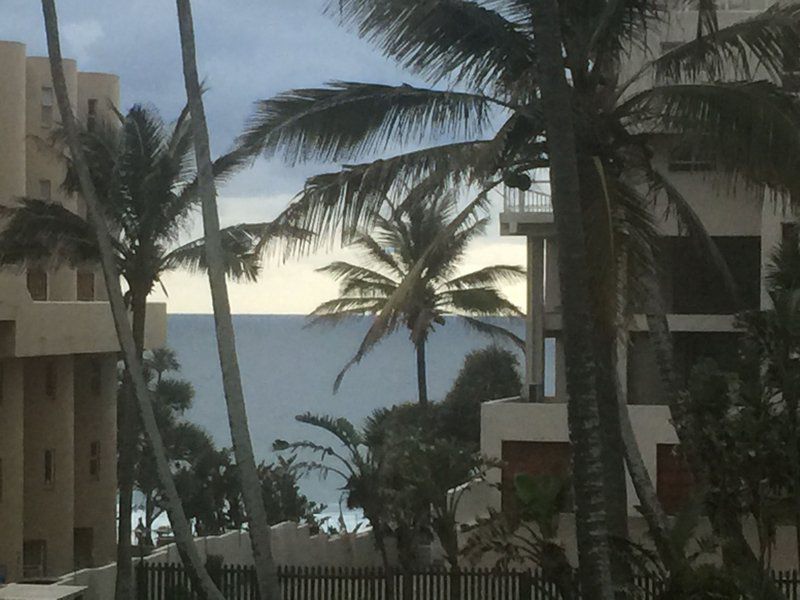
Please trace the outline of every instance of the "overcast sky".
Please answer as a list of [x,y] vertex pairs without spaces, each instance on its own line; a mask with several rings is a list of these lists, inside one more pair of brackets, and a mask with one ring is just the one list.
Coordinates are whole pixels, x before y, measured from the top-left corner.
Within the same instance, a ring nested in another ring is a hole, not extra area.
[[[325,15],[326,0],[197,0],[193,2],[200,72],[208,90],[205,99],[214,153],[222,153],[229,147],[249,113],[253,102],[294,87],[315,87],[332,80],[418,84],[422,83],[381,56],[374,48],[337,24],[335,15]],[[168,120],[175,118],[185,101],[182,78],[175,3],[170,0],[58,0],[58,6],[64,55],[78,60],[80,70],[113,72],[120,76],[123,110],[135,103],[150,103]],[[241,313],[305,313],[336,294],[336,284],[313,270],[335,259],[358,259],[346,249],[280,265],[269,265],[258,284],[231,286],[233,311]],[[261,160],[220,189],[220,208],[223,224],[269,220],[284,207],[310,174],[335,169],[338,165],[305,165],[292,169],[278,161]],[[0,39],[25,42],[29,56],[46,54],[40,3],[33,0],[0,0],[4,19],[0,20]],[[464,271],[498,263],[524,264],[524,239],[498,237],[496,218],[490,227],[490,235],[476,242],[465,260]],[[208,313],[211,306],[205,278],[178,273],[165,277],[170,313]],[[524,302],[524,284],[508,287],[508,295],[521,307]],[[199,232],[199,220],[188,234]]]

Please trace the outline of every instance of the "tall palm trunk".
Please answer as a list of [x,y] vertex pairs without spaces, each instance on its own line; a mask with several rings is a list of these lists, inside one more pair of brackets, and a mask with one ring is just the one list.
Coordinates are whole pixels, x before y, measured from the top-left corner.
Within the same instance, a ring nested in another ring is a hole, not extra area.
[[[134,596],[133,558],[131,537],[132,533],[132,513],[135,482],[135,467],[140,429],[140,422],[136,414],[136,398],[130,374],[126,369],[118,402],[118,472],[119,506],[116,579],[115,586],[115,598],[131,600]],[[147,294],[149,287],[131,284],[131,306],[132,332],[137,358],[141,361],[143,355]]]
[[587,260],[580,202],[580,193],[571,97],[565,74],[557,0],[540,0],[531,4],[533,26],[537,49],[542,105],[547,134],[555,222],[559,245],[559,272],[564,315],[565,350],[568,396],[568,420],[572,447],[576,512],[576,531],[579,559],[579,574],[583,598],[587,600],[611,600],[614,596],[611,575],[609,543],[606,518],[601,435],[595,384],[595,363],[592,344],[593,337],[587,267]]
[[426,343],[424,339],[415,343],[416,362],[418,393],[418,400],[419,404],[424,406],[428,404],[427,382],[426,365]]
[[153,450],[160,482],[166,492],[168,512],[180,553],[202,593],[210,600],[224,600],[222,595],[208,576],[192,538],[190,526],[185,516],[172,476],[156,421],[141,362],[138,357],[122,293],[110,235],[101,211],[86,160],[83,154],[75,120],[69,101],[63,68],[59,37],[55,0],[42,0],[50,65],[55,95],[65,131],[72,159],[78,173],[82,192],[97,239],[114,323],[124,360],[132,381],[144,428]]
[[270,532],[252,447],[238,362],[226,280],[209,139],[196,63],[196,54],[190,0],[177,0],[177,4],[185,86],[190,113],[198,175],[198,189],[201,198],[205,240],[205,249],[215,322],[217,343],[232,440],[248,523],[253,554],[261,600],[277,600],[279,592],[276,570],[272,558]]

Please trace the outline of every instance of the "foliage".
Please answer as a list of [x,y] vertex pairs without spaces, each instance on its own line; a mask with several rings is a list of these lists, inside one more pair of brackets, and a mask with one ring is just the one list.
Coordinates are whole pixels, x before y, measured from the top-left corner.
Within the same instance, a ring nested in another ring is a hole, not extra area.
[[418,547],[437,536],[452,563],[457,564],[458,550],[456,512],[464,490],[451,491],[469,481],[483,477],[487,469],[495,465],[485,460],[469,446],[458,440],[440,436],[435,426],[434,406],[408,405],[379,410],[371,416],[363,430],[358,430],[348,420],[307,414],[298,416],[298,420],[326,431],[336,438],[342,448],[335,448],[308,441],[290,443],[280,440],[275,443],[276,450],[295,452],[310,451],[315,458],[301,463],[308,471],[315,471],[324,476],[335,474],[343,480],[342,490],[348,508],[361,508],[370,524],[385,565],[389,566],[387,539],[395,538],[401,565],[408,570],[418,565]]
[[[153,395],[155,415],[164,440],[167,456],[172,466],[174,480],[187,516],[193,520],[198,534],[207,535],[218,534],[230,529],[241,529],[246,522],[236,468],[230,448],[217,448],[209,433],[183,418],[185,411],[191,408],[194,392],[190,383],[172,376],[181,369],[174,352],[166,348],[148,351],[145,362]],[[313,502],[300,492],[298,482],[300,473],[294,459],[280,458],[274,463],[261,462],[257,467],[264,503],[270,517],[270,524],[276,524],[287,520],[308,523],[315,527],[320,526],[315,515],[325,508]],[[150,532],[154,520],[166,510],[166,502],[156,476],[152,454],[145,439],[140,435],[135,470],[137,488],[144,497],[145,526]]]
[[[338,261],[320,269],[340,282],[340,297],[320,304],[312,313],[312,324],[334,324],[346,318],[367,314],[382,315],[382,324],[377,331],[373,325],[355,355],[336,378],[335,390],[348,368],[359,361],[379,340],[401,326],[408,330],[410,339],[418,353],[418,376],[420,380],[420,403],[427,401],[424,352],[426,341],[437,325],[444,325],[446,313],[460,313],[466,324],[482,333],[509,339],[521,346],[523,341],[506,329],[479,319],[488,316],[521,316],[520,311],[506,299],[497,287],[499,283],[524,277],[524,269],[516,266],[502,265],[491,266],[466,274],[456,275],[469,243],[484,232],[488,221],[472,211],[447,240],[434,248],[433,243],[453,222],[456,212],[456,198],[448,193],[431,200],[424,206],[418,204],[396,207],[389,218],[377,216],[375,233],[358,232],[351,243],[362,252],[371,266],[362,266]],[[424,272],[401,303],[393,305],[388,303],[421,260]]]
[[[184,109],[173,127],[168,127],[154,109],[135,104],[125,115],[118,115],[118,123],[97,122],[93,129],[81,131],[81,139],[104,216],[117,236],[114,242],[115,258],[119,271],[131,290],[147,295],[159,281],[163,272],[181,268],[192,271],[205,267],[202,239],[180,245],[176,243],[198,206],[188,112]],[[6,219],[0,240],[0,261],[4,264],[66,264],[82,266],[99,260],[99,251],[93,229],[84,218],[59,203],[32,198],[21,198],[15,206],[2,208]],[[263,228],[241,225],[224,229],[223,237],[228,275],[238,279],[253,280],[259,271],[259,259],[255,251],[256,233],[261,236]],[[235,158],[224,157],[217,162],[216,175],[222,179],[242,165],[245,159],[238,154]],[[80,191],[76,167],[69,160],[64,190],[71,195]],[[291,228],[278,231],[274,228],[268,237],[276,239],[289,234]]]
[[493,345],[469,353],[465,358],[462,366],[450,390],[445,398],[437,407],[440,426],[439,430],[444,435],[478,446],[480,442],[480,406],[482,402],[503,398],[518,396],[522,387],[522,381],[518,367],[518,359],[512,351]]

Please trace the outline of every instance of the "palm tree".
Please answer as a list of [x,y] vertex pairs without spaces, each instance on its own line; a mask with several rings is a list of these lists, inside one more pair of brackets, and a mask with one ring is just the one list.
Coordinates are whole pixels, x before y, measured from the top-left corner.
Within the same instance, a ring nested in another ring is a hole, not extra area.
[[[138,402],[143,425],[155,458],[161,484],[164,488],[168,506],[168,512],[182,558],[205,597],[211,600],[224,600],[208,573],[193,542],[191,530],[176,490],[153,410],[142,363],[128,319],[127,311],[120,284],[120,277],[115,258],[114,246],[81,144],[78,127],[71,108],[63,68],[56,9],[54,0],[42,0],[49,59],[55,96],[65,131],[67,141],[96,238],[114,323],[134,395]],[[132,587],[127,587],[118,598],[132,598]]]
[[[357,233],[352,243],[376,269],[344,262],[335,262],[318,270],[332,276],[340,282],[341,297],[321,303],[313,312],[311,324],[337,323],[346,318],[381,313],[418,261],[424,260],[424,273],[403,303],[389,308],[391,312],[380,332],[384,337],[402,325],[407,328],[416,353],[418,400],[424,406],[428,401],[426,367],[426,342],[436,326],[445,324],[445,314],[455,312],[464,313],[464,322],[482,333],[504,336],[523,348],[524,342],[507,329],[479,319],[486,316],[523,316],[515,305],[505,298],[495,284],[525,277],[525,270],[517,266],[497,265],[459,276],[454,276],[469,243],[484,232],[488,223],[488,218],[473,218],[457,229],[455,234],[433,252],[427,252],[432,244],[451,221],[456,211],[456,202],[453,194],[444,194],[425,204],[415,204],[394,210],[390,217],[377,217],[375,233]],[[378,338],[370,337],[364,341],[355,356],[337,377],[334,390],[338,388],[345,372],[371,349]]]
[[[595,368],[570,371],[570,385],[587,391],[596,379],[605,452],[593,450],[592,459],[604,461],[610,512],[624,522],[624,503],[613,499],[620,491],[621,460],[607,448],[620,448],[619,410],[611,348],[619,307],[615,291],[622,276],[629,279],[632,297],[653,269],[651,248],[656,237],[651,203],[657,197],[709,255],[720,258],[691,207],[652,157],[671,139],[713,152],[721,169],[747,174],[755,182],[787,190],[797,169],[798,113],[794,100],[775,83],[776,77],[797,62],[800,49],[797,5],[778,5],[739,24],[719,29],[713,3],[699,3],[697,38],[660,54],[647,50],[647,37],[664,16],[663,4],[654,0],[607,1],[590,5],[569,3],[559,5],[563,45],[578,164],[580,214],[568,213],[582,222],[586,264],[574,272],[561,260],[561,281],[587,274]],[[291,164],[302,160],[355,161],[367,156],[374,160],[311,178],[284,217],[326,237],[341,235],[344,241],[372,221],[387,198],[424,180],[431,187],[470,183],[488,187],[502,180],[511,186],[528,187],[532,169],[551,166],[555,156],[545,123],[554,123],[546,111],[534,12],[536,3],[528,0],[426,0],[410,3],[400,0],[331,0],[329,8],[387,55],[434,85],[447,82],[447,89],[340,82],[321,88],[293,90],[259,103],[240,142],[255,153],[280,154]],[[673,417],[687,452],[692,448],[680,394],[670,394]],[[428,141],[439,144],[377,160],[373,157],[390,146]],[[565,331],[567,363],[579,365],[586,349],[572,342],[587,339]],[[643,56],[643,66],[628,77],[619,68],[633,52]],[[559,240],[562,247],[581,236]],[[754,72],[767,76],[753,82]],[[456,141],[441,145],[442,136]]]
[[[92,130],[81,132],[81,143],[104,216],[113,231],[118,232],[113,244],[116,268],[127,284],[126,300],[131,312],[135,346],[140,359],[143,351],[148,296],[166,272],[178,269],[205,270],[204,243],[202,238],[179,246],[176,239],[198,207],[194,170],[190,163],[192,148],[188,111],[184,110],[172,128],[167,128],[155,110],[135,104],[116,124],[99,123]],[[23,197],[11,208],[2,208],[2,213],[7,219],[0,234],[0,265],[34,265],[46,261],[52,264],[66,263],[76,266],[96,264],[101,254],[95,230],[87,220],[58,203]],[[119,396],[118,425],[120,506],[118,528],[118,583],[123,589],[132,586],[131,519],[134,469],[138,431],[134,401],[128,389]],[[230,277],[254,281],[259,269],[259,257],[254,251],[254,233],[272,224],[236,225],[224,230],[226,271]],[[73,158],[68,163],[65,191],[70,194],[79,193],[81,185]],[[218,161],[217,176],[223,177],[239,164],[234,160]],[[272,229],[278,238],[288,229],[277,225]]]
[[270,531],[248,425],[244,395],[237,357],[235,338],[227,289],[224,235],[220,229],[214,175],[214,164],[211,158],[210,143],[196,61],[195,41],[190,0],[176,0],[180,34],[184,79],[188,105],[192,116],[191,124],[198,175],[198,191],[201,198],[205,240],[204,255],[207,265],[215,322],[216,336],[231,435],[248,523],[253,556],[261,600],[277,600],[280,596],[277,573],[272,556]]

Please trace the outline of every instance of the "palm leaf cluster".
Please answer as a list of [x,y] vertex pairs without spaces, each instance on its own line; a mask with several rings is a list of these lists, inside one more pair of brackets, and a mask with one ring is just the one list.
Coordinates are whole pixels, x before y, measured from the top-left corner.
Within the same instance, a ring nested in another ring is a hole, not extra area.
[[[515,334],[500,326],[480,319],[487,316],[518,317],[523,315],[518,308],[503,295],[497,285],[523,278],[526,271],[519,266],[495,265],[458,276],[458,270],[469,244],[485,231],[489,219],[479,217],[475,206],[449,236],[441,236],[454,222],[457,210],[455,195],[450,193],[433,199],[424,204],[413,204],[397,208],[389,217],[375,216],[376,226],[371,233],[361,232],[354,235],[352,246],[361,251],[369,267],[338,260],[319,270],[330,275],[340,283],[340,297],[322,303],[312,312],[312,324],[336,323],[346,318],[380,314],[382,318],[375,322],[355,355],[336,380],[337,389],[347,369],[359,361],[380,339],[401,327],[407,328],[411,341],[424,362],[424,347],[430,334],[438,326],[445,325],[445,314],[460,313],[466,324],[483,333],[503,336],[523,348],[524,344]],[[404,285],[410,287],[398,303],[398,290]],[[421,272],[419,278],[411,277],[415,268]],[[426,393],[421,389],[420,402],[426,401]]]
[[[82,132],[81,139],[106,220],[115,233],[114,246],[119,270],[131,290],[135,287],[146,295],[159,283],[163,272],[179,269],[193,271],[205,269],[204,240],[199,239],[183,244],[179,243],[198,207],[188,111],[184,110],[173,126],[167,126],[153,108],[137,105],[115,123],[98,123],[96,127]],[[20,198],[14,206],[1,208],[5,221],[0,237],[0,264],[21,266],[42,265],[53,267],[65,264],[76,266],[96,264],[99,259],[99,249],[91,226],[85,218],[59,203],[33,198]],[[254,281],[260,269],[260,253],[255,247],[299,232],[287,225],[264,223],[228,227],[222,231],[228,274],[235,279]],[[242,154],[232,153],[218,159],[215,168],[218,177],[224,178],[247,161]],[[66,195],[80,192],[75,167],[69,162],[63,188]]]

